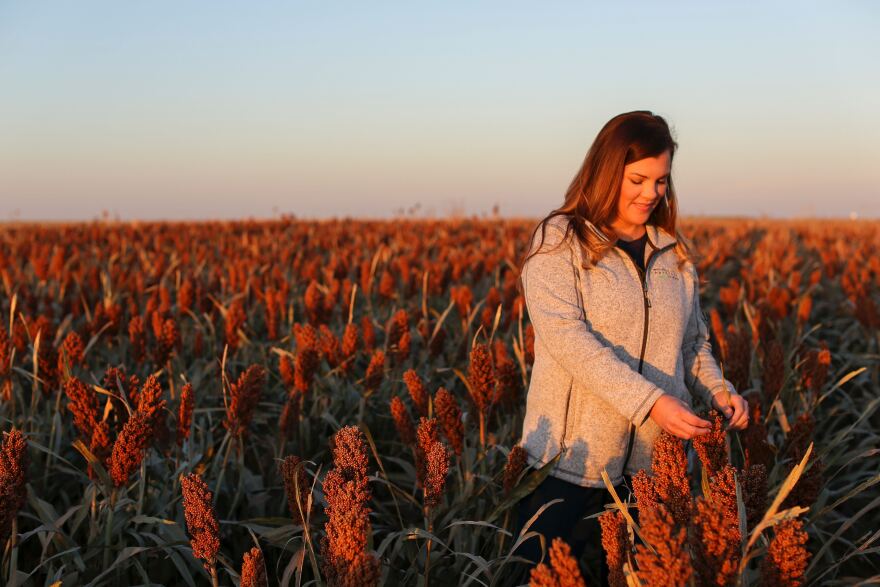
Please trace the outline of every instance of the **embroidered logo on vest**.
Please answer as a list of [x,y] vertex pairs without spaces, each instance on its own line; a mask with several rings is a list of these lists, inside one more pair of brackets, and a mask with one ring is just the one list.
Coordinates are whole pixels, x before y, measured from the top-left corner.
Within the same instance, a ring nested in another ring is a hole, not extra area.
[[659,278],[666,278],[670,279],[679,280],[679,275],[675,272],[668,269],[662,268],[654,268],[651,272],[652,276],[655,276]]

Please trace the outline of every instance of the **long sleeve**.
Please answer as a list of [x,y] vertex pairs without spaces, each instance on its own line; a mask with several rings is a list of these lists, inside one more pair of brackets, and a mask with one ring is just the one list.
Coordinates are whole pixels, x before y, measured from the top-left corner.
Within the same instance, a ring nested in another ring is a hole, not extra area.
[[[598,395],[636,426],[641,426],[647,418],[654,403],[663,394],[663,390],[618,358],[613,349],[602,342],[590,331],[578,302],[575,274],[576,268],[572,261],[573,250],[565,243],[554,249],[564,233],[558,228],[548,224],[545,241],[540,252],[529,259],[523,269],[523,287],[527,310],[536,335],[553,359],[573,377],[581,386]],[[532,247],[541,240],[539,229]]]
[[722,373],[712,353],[712,348],[709,339],[709,329],[701,308],[697,273],[693,268],[694,295],[693,293],[694,304],[684,337],[682,348],[686,384],[693,394],[697,394],[710,406],[713,395],[722,392],[725,388],[732,393],[737,393],[730,381],[722,378]]

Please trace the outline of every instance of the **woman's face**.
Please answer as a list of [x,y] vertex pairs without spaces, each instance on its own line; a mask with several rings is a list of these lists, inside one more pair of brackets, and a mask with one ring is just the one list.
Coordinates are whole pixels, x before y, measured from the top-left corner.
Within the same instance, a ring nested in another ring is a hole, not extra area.
[[625,166],[618,200],[616,225],[625,231],[646,223],[652,212],[666,194],[668,177],[670,173],[671,161],[671,154],[668,150],[657,157],[650,157],[633,162]]

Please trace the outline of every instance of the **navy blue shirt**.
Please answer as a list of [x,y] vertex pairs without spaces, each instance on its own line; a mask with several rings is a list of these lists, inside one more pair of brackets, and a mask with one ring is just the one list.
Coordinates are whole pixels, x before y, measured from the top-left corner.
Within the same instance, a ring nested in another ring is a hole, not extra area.
[[647,230],[641,237],[632,241],[625,241],[619,238],[616,240],[616,246],[628,253],[635,262],[638,267],[644,272],[645,268],[644,261],[644,254],[647,241]]

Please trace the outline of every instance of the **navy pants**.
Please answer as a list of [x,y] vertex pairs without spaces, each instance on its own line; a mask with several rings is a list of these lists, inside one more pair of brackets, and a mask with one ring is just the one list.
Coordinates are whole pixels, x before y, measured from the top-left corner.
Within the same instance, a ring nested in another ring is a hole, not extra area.
[[[514,540],[531,517],[548,501],[559,498],[565,501],[551,505],[543,511],[527,530],[539,532],[545,537],[545,543],[548,551],[554,537],[560,537],[568,543],[576,560],[584,555],[586,566],[580,565],[588,584],[598,579],[601,585],[608,585],[608,567],[601,541],[601,527],[597,518],[585,519],[585,517],[604,511],[606,503],[612,503],[613,499],[607,488],[583,487],[549,475],[533,492],[525,496],[517,505],[517,522],[514,534]],[[534,536],[523,542],[514,553],[537,564],[541,558],[541,545],[538,537]],[[632,486],[630,475],[624,475],[624,484],[614,487],[621,500],[625,502]]]

